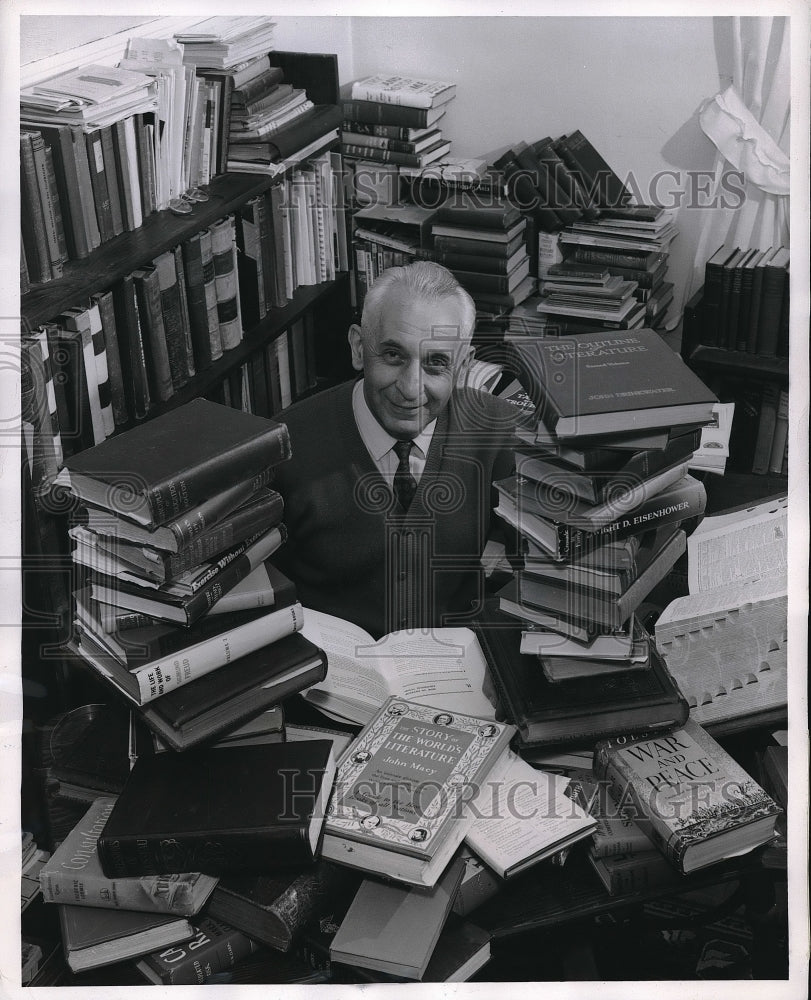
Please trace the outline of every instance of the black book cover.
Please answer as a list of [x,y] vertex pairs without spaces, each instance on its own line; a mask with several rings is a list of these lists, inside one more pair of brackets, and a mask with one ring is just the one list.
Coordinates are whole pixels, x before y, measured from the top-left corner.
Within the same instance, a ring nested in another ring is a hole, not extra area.
[[[252,477],[290,457],[290,443],[286,425],[199,398],[108,440],[98,446],[71,459],[68,467],[71,478],[84,477],[110,487],[110,505],[116,505],[116,487],[133,488],[143,497],[147,519],[156,525],[164,524],[201,502],[212,494]],[[122,502],[121,514],[132,512],[134,505],[131,496],[129,502]]]
[[331,740],[317,740],[237,747],[196,749],[180,754],[139,757],[98,841],[99,858],[108,877],[195,871],[218,875],[241,872],[260,873],[314,861],[326,809],[326,798],[335,775]]
[[504,716],[517,726],[522,744],[535,746],[562,745],[585,747],[607,736],[681,725],[687,719],[688,705],[652,643],[650,669],[550,683],[539,668],[537,657],[521,654],[519,648],[523,623],[500,611],[489,601],[484,616],[476,631],[497,687]]

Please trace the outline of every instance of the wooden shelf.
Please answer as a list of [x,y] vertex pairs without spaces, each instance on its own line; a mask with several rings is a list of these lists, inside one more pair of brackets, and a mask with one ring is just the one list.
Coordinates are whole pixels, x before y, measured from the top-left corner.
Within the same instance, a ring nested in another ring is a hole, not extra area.
[[689,354],[689,364],[700,365],[722,370],[728,374],[764,379],[788,380],[788,358],[757,355],[698,344]]
[[104,243],[85,259],[66,262],[62,278],[34,286],[21,300],[21,314],[31,328],[48,321],[66,309],[76,305],[90,293],[107,289],[133,270],[232,212],[247,200],[270,187],[274,178],[258,175],[223,174],[213,179],[208,188],[209,202],[194,203],[191,214],[176,215],[168,209],[149,215],[137,230],[122,234]]

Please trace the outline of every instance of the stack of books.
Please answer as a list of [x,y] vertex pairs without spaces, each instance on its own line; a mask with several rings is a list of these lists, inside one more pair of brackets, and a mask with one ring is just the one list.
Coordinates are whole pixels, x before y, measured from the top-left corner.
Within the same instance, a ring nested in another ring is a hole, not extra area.
[[275,23],[265,16],[213,16],[201,21],[191,29],[174,34],[175,40],[183,46],[183,58],[189,65],[229,70],[258,56],[265,54],[273,48],[273,38]]
[[[560,245],[566,260],[548,269],[547,280],[541,289],[545,296],[538,310],[551,320],[585,320],[587,330],[599,326],[628,329],[640,325],[655,328],[662,326],[673,297],[673,283],[664,281],[670,245],[677,234],[674,212],[654,205],[621,205],[614,207],[601,207],[599,220],[573,222],[559,236]],[[576,332],[577,326],[563,331]]]
[[383,164],[419,169],[444,157],[450,151],[451,141],[444,139],[437,124],[446,111],[446,106],[455,96],[455,85],[444,82],[378,74],[353,82],[350,99],[343,102],[342,150],[347,157],[364,162],[365,167]]
[[56,480],[82,503],[70,532],[77,578],[86,580],[76,591],[76,629],[73,647],[78,656],[131,703],[149,727],[174,749],[183,749],[238,725],[324,676],[325,656],[300,635],[302,612],[293,587],[267,560],[284,540],[281,497],[269,487],[275,465],[290,456],[286,426],[204,400],[196,400],[69,459]]
[[534,291],[535,283],[530,273],[530,259],[526,242],[527,220],[510,202],[503,198],[483,199],[474,192],[461,191],[441,205],[432,224],[434,257],[440,263],[449,268],[463,287],[471,294],[478,309],[508,309],[522,302]]
[[606,679],[651,672],[659,658],[635,612],[687,549],[684,522],[701,514],[707,501],[704,486],[687,474],[687,465],[700,441],[700,427],[711,419],[715,397],[653,330],[580,336],[570,340],[542,339],[518,341],[527,387],[538,408],[534,426],[517,429],[516,475],[496,484],[500,496],[496,512],[519,533],[523,564],[500,594],[501,609],[521,623],[519,653],[534,657],[547,684],[560,685],[606,675]]

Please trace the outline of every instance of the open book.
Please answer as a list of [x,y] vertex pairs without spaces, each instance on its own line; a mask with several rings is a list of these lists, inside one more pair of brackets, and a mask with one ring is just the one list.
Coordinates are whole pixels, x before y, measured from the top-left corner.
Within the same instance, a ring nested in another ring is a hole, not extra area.
[[478,641],[472,630],[462,627],[394,631],[376,641],[363,629],[345,620],[309,608],[304,611],[303,634],[326,652],[328,660],[327,678],[303,693],[312,704],[339,720],[365,724],[391,694],[438,708],[489,719],[494,719],[494,707],[483,692],[487,667]]
[[717,735],[749,725],[757,717],[762,723],[785,714],[787,701],[787,498],[783,497],[746,508],[706,518],[688,540],[688,596],[678,598],[665,609],[656,624],[656,645],[690,705],[690,717]]

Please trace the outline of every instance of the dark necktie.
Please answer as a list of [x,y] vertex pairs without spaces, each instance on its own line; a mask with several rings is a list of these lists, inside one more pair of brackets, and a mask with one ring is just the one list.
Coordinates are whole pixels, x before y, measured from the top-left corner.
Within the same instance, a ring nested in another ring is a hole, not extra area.
[[410,471],[409,464],[409,457],[414,441],[407,441],[396,441],[393,446],[393,450],[398,458],[398,465],[394,475],[393,488],[396,497],[403,509],[407,511],[409,507],[417,488],[417,483]]

